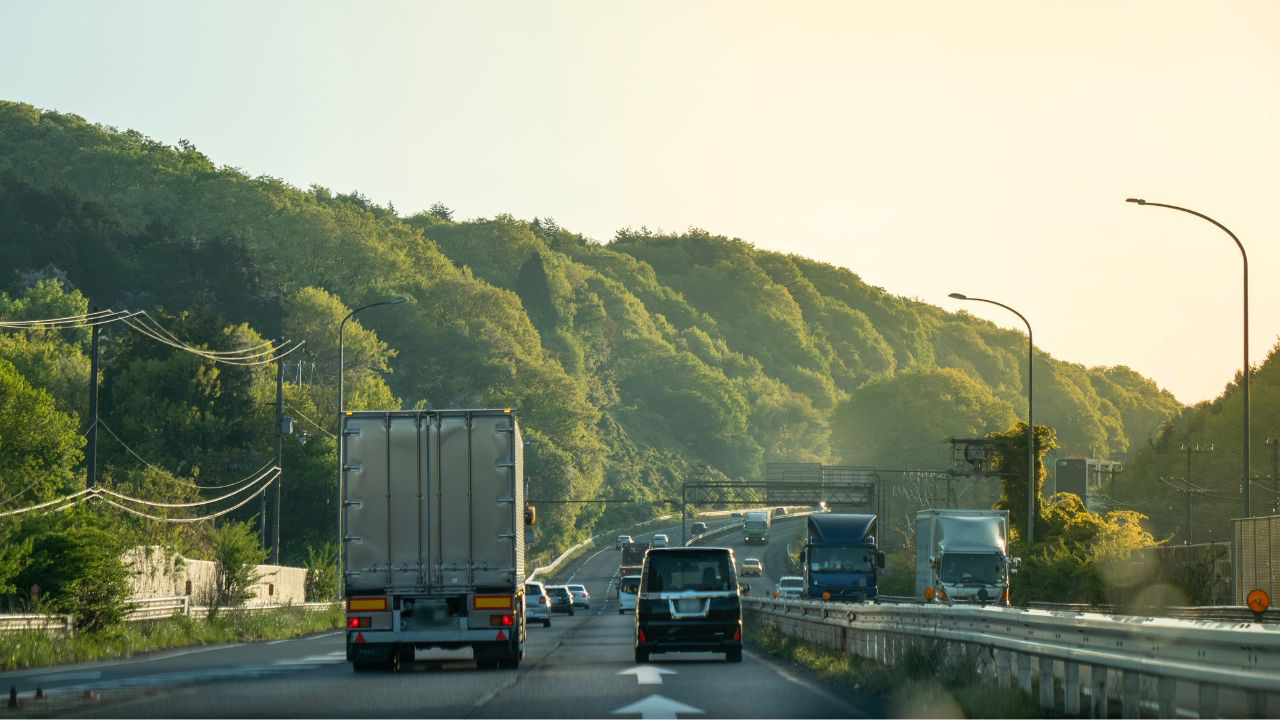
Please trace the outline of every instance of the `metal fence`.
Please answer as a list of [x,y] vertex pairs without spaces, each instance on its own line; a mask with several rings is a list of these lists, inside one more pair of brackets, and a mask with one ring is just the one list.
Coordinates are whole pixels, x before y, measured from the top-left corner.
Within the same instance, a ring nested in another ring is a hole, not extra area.
[[949,654],[974,662],[980,674],[993,683],[1016,686],[1036,694],[1042,707],[1055,708],[1069,716],[1106,717],[1115,701],[1124,717],[1139,717],[1143,712],[1165,718],[1194,713],[1201,717],[1233,716],[1280,717],[1280,626],[991,607],[895,604],[845,604],[746,597],[743,603],[749,622],[770,625],[786,635],[890,664],[909,648],[937,643]]
[[[191,606],[187,596],[134,598],[129,601],[130,607],[123,619],[127,622],[138,622],[163,619],[176,616],[186,616],[207,619],[210,608],[203,606]],[[71,633],[74,627],[73,616],[50,614],[0,614],[0,633],[26,631],[36,631],[59,635]],[[250,612],[294,607],[310,611],[327,611],[335,605],[331,602],[314,602],[289,605],[263,605],[223,608],[223,611]]]
[[1280,515],[1232,519],[1232,527],[1236,550],[1235,577],[1235,603],[1243,605],[1247,594],[1253,589],[1261,589],[1267,592],[1274,603],[1280,603]]

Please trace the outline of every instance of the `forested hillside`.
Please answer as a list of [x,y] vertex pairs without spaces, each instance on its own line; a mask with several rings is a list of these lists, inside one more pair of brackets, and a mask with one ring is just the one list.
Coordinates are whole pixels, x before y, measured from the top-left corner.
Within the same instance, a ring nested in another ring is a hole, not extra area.
[[[328,539],[332,508],[338,323],[350,308],[398,294],[410,303],[369,310],[347,325],[346,346],[348,407],[515,407],[524,423],[533,498],[633,498],[633,504],[546,504],[540,511],[539,553],[563,546],[597,526],[652,514],[694,472],[736,480],[759,477],[766,461],[826,461],[897,467],[945,468],[950,461],[944,438],[1004,430],[1024,412],[1025,337],[981,320],[889,294],[847,270],[697,230],[676,235],[626,229],[608,244],[596,243],[544,219],[455,219],[444,205],[407,218],[356,193],[297,187],[216,164],[185,140],[176,146],[15,102],[0,105],[0,318],[63,316],[93,306],[149,310],[175,334],[213,349],[237,348],[282,335],[308,343],[288,361],[287,404],[308,437],[285,444],[285,561],[297,562]],[[269,458],[274,369],[216,366],[113,327],[104,350],[102,418],[120,440],[104,439],[99,453],[108,481],[176,493],[194,478],[226,479]],[[14,506],[77,488],[88,373],[86,331],[0,334],[0,426],[8,465],[0,471],[0,499],[24,491]],[[1127,368],[1089,368],[1036,355],[1036,421],[1055,426],[1061,453],[1125,459],[1181,408],[1171,395]],[[11,439],[41,447],[37,461],[11,459]],[[32,472],[47,480],[26,491]],[[48,431],[31,431],[33,412]]]

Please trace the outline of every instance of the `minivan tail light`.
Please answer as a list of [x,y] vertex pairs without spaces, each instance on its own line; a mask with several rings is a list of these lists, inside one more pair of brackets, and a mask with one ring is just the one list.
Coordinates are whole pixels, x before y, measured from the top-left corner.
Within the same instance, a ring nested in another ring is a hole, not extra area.
[[547,598],[544,594],[543,596],[539,596],[538,601],[539,605],[548,605],[548,600]]
[[644,644],[646,640],[644,632],[642,628],[637,628],[637,644]]
[[732,639],[735,641],[741,641],[741,625],[738,625],[735,629],[734,634]]

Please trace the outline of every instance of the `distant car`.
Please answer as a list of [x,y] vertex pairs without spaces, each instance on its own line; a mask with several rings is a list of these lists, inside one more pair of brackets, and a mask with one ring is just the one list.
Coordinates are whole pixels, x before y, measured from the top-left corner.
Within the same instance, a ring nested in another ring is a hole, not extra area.
[[775,589],[776,597],[781,598],[799,598],[803,597],[804,591],[804,581],[802,577],[796,576],[783,576],[779,581]]
[[707,532],[708,528],[706,522],[695,522],[692,527],[692,534],[699,534]]
[[787,509],[784,507],[778,507],[774,509],[774,516],[783,516],[787,514]]
[[551,623],[549,600],[544,585],[539,582],[526,582],[525,587],[525,615],[528,623],[539,622],[545,627],[549,627]]
[[629,611],[634,611],[636,607],[636,602],[639,591],[641,576],[637,575],[628,575],[621,578],[618,587],[618,598],[619,614],[624,614]]
[[763,566],[761,561],[756,558],[746,558],[741,562],[740,571],[740,575],[745,576],[751,575],[760,576],[763,574]]
[[550,610],[553,614],[557,612],[567,614],[571,616],[574,615],[574,607],[571,593],[566,586],[547,586],[546,589],[550,602]]
[[571,593],[572,603],[574,607],[581,607],[588,610],[590,606],[590,596],[584,585],[574,584],[566,586]]
[[742,517],[742,513],[737,511],[735,511],[731,513],[731,518],[740,518]]
[[654,535],[651,544],[651,548],[666,548],[669,544],[669,538],[667,534],[659,533]]
[[632,543],[633,541],[632,536],[623,534],[618,536],[616,540],[615,549],[619,550],[625,545]]
[[650,550],[646,556],[641,575],[641,585],[636,607],[634,658],[636,663],[648,663],[651,653],[674,652],[723,652],[728,662],[742,661],[742,612],[740,594],[749,590],[748,586],[739,584],[733,571],[734,559],[731,549],[723,548],[683,547]]

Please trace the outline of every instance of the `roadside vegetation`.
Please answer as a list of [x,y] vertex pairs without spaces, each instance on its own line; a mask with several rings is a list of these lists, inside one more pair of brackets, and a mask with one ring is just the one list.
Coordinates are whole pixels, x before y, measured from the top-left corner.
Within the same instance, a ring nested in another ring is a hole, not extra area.
[[307,635],[343,627],[346,611],[336,604],[332,609],[318,611],[295,607],[251,611],[240,609],[227,610],[207,619],[180,617],[118,625],[92,633],[78,633],[64,637],[29,631],[0,634],[0,671],[126,657],[148,652],[188,646],[275,640]]
[[872,714],[884,717],[952,718],[961,717],[1012,718],[1041,717],[1041,712],[1034,698],[1018,689],[1000,687],[981,682],[972,664],[958,659],[945,657],[939,648],[916,647],[908,650],[900,661],[892,665],[883,665],[858,656],[799,641],[762,624],[752,625],[745,635],[747,644],[776,658],[791,662],[812,672],[838,692],[861,701],[871,699],[879,704]]

